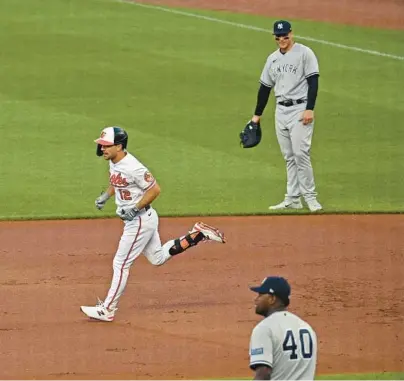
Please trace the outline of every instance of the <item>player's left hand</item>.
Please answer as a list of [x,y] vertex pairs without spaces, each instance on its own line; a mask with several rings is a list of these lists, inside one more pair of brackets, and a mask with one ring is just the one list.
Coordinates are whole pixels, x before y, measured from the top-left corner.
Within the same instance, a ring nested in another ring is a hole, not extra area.
[[100,210],[103,208],[110,197],[110,195],[106,192],[102,192],[100,196],[95,200],[95,204],[96,208]]
[[131,207],[133,208],[122,208],[121,211],[120,216],[122,220],[131,221],[139,214],[139,210],[135,207]]
[[314,119],[314,111],[312,110],[305,110],[303,113],[302,117],[302,121],[304,125],[306,125],[312,123]]
[[260,143],[262,136],[262,132],[259,119],[258,119],[257,123],[252,120],[249,121],[239,135],[240,139],[240,143],[243,147],[244,148],[250,148],[254,147]]

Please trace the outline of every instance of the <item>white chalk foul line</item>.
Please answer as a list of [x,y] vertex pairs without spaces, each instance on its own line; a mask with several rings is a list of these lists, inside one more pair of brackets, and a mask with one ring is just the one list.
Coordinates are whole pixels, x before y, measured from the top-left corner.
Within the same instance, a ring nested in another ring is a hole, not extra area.
[[[180,15],[190,17],[196,18],[213,22],[234,26],[240,28],[262,32],[269,33],[272,32],[267,29],[253,26],[229,21],[207,16],[192,13],[159,6],[145,4],[129,0],[123,0],[123,2],[132,4],[140,7],[152,9]],[[328,41],[304,36],[294,35],[299,39],[339,48],[377,56],[389,58],[397,60],[404,61],[404,56],[395,55],[381,52],[373,50],[363,49],[358,47],[341,44]]]

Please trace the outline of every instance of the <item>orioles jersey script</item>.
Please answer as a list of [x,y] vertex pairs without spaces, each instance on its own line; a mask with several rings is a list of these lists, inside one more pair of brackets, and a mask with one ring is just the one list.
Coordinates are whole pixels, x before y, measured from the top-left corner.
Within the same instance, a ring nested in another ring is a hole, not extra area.
[[154,185],[156,181],[152,175],[144,165],[140,162],[130,153],[126,153],[126,156],[116,164],[110,161],[110,183],[115,189],[115,200],[117,207],[117,211],[118,215],[122,207],[134,207],[139,201],[143,197],[144,193]]
[[294,314],[287,311],[279,311],[272,314],[260,322],[254,329],[251,336],[250,345],[250,368],[255,369],[257,365],[265,365],[272,368],[271,379],[280,380],[313,380],[315,376],[317,357],[317,338],[315,333],[309,324]]

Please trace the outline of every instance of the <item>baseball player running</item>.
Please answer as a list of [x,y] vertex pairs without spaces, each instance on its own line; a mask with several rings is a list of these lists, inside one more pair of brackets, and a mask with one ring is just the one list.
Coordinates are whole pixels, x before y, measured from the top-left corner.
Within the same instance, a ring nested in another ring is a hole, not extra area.
[[318,202],[310,156],[310,150],[312,141],[314,122],[314,109],[317,97],[319,77],[319,66],[316,56],[310,48],[302,44],[294,42],[291,24],[287,21],[282,20],[274,22],[273,33],[279,49],[270,54],[262,71],[255,112],[251,120],[252,126],[259,124],[260,120],[268,101],[271,90],[273,87],[276,99],[275,125],[277,138],[281,151],[286,162],[287,176],[287,190],[284,201],[268,208],[272,210],[287,209],[299,209],[303,207],[300,199],[302,195],[312,213],[323,209],[319,202]]
[[158,230],[159,216],[150,204],[160,195],[160,187],[150,171],[130,153],[126,151],[128,135],[121,127],[108,127],[103,130],[99,139],[95,140],[97,144],[96,154],[109,161],[109,187],[95,200],[95,204],[98,209],[102,209],[110,197],[115,196],[115,201],[117,206],[116,213],[124,222],[123,232],[113,262],[113,276],[110,288],[104,301],[99,300],[97,306],[81,306],[81,311],[89,317],[98,320],[110,322],[114,320],[116,310],[119,299],[123,293],[127,282],[130,267],[138,256],[143,253],[151,264],[158,266],[164,264],[170,259],[203,241],[209,240],[221,243],[226,242],[223,234],[217,229],[201,222],[196,223],[188,234],[176,239],[170,240],[162,246]]
[[256,313],[265,317],[253,330],[250,342],[250,368],[255,371],[255,380],[314,380],[317,360],[317,337],[311,326],[296,315],[286,310],[289,302],[291,288],[287,280],[281,277],[272,277],[265,278],[261,285],[249,288],[258,294],[255,300]]

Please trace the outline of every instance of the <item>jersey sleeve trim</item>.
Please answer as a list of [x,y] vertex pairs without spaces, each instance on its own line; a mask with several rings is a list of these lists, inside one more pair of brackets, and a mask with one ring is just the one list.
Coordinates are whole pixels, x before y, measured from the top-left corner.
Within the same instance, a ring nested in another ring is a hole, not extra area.
[[250,363],[250,368],[252,369],[256,367],[258,365],[265,365],[271,368],[272,368],[272,364],[270,362],[263,360],[258,360]]
[[261,82],[259,83],[267,87],[272,88],[272,86],[260,80],[259,82]]
[[319,72],[314,72],[305,76],[306,79],[312,76],[317,75],[319,76]]
[[154,180],[148,187],[143,190],[146,191],[150,189],[156,184],[156,180]]

